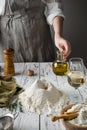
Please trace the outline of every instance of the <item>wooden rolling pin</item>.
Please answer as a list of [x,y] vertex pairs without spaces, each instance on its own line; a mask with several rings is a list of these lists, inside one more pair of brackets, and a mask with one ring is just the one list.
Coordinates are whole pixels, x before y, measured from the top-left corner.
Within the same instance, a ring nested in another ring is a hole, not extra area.
[[52,116],[51,119],[53,122],[60,119],[70,120],[76,118],[78,115],[78,111],[74,111],[70,112],[66,112],[63,114],[59,116]]

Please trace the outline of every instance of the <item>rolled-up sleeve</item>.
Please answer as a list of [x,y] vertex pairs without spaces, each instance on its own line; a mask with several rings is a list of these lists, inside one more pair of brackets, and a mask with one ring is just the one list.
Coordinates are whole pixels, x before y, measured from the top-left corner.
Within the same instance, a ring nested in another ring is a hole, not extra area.
[[0,0],[0,15],[4,15],[5,7],[5,0]]
[[63,9],[61,0],[49,0],[45,1],[45,6],[46,4],[45,9],[45,13],[44,11],[48,24],[52,25],[54,17],[59,16],[60,16],[64,18],[65,17],[63,13]]

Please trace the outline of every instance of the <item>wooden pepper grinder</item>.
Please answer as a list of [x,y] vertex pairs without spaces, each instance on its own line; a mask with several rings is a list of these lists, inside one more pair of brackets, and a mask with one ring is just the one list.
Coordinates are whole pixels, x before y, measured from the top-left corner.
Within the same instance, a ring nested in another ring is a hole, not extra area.
[[4,68],[4,75],[7,76],[14,76],[15,72],[13,60],[14,58],[14,50],[11,48],[7,48],[9,49],[6,49],[3,51],[4,55],[4,61],[5,59]]

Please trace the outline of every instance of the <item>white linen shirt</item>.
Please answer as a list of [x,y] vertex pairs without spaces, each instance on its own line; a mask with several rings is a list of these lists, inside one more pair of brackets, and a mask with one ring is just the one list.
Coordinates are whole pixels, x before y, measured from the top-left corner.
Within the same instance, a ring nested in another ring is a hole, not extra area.
[[63,17],[64,18],[65,17],[63,13],[63,8],[61,0],[41,0],[44,1],[46,5],[45,10],[45,15],[47,19],[47,22],[51,25],[52,25],[54,17],[59,16]]
[[[44,13],[46,17],[48,24],[52,25],[54,17],[59,16],[63,17],[64,19],[64,16],[62,6],[61,0],[42,0],[43,4],[44,2],[46,6],[45,9]],[[0,15],[4,15],[5,7],[5,0],[0,0]]]
[[0,0],[0,15],[4,15],[5,7],[5,0]]

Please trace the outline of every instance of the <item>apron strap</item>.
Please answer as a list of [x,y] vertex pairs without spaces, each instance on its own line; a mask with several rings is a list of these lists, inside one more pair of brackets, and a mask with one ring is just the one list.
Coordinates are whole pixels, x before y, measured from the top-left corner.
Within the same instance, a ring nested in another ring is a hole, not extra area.
[[12,23],[14,15],[11,9],[10,1],[12,0],[7,0],[7,7],[6,11],[8,18],[8,20],[6,24],[6,29],[8,29],[9,27],[9,30]]
[[9,15],[12,15],[13,14],[11,9],[10,0],[7,0],[8,4],[8,11]]

